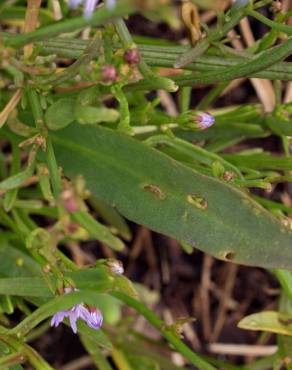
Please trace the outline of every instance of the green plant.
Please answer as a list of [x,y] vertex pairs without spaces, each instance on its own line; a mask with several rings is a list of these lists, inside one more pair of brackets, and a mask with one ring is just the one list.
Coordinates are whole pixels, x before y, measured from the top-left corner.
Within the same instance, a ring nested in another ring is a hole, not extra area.
[[[250,188],[269,190],[275,185],[291,182],[291,102],[282,102],[280,81],[292,81],[292,66],[286,59],[292,52],[292,27],[285,23],[291,12],[279,12],[274,1],[238,1],[224,12],[217,12],[217,25],[210,28],[198,21],[188,27],[203,27],[194,46],[183,46],[160,39],[137,37],[133,39],[123,19],[137,12],[153,20],[159,14],[165,22],[174,23],[174,5],[135,1],[119,0],[114,7],[102,6],[91,15],[76,15],[63,0],[42,4],[37,0],[19,1],[0,4],[1,23],[8,25],[1,33],[1,86],[0,141],[3,151],[0,156],[0,323],[0,368],[23,369],[21,364],[28,362],[37,369],[53,369],[28,342],[48,329],[52,315],[56,326],[62,320],[76,331],[75,321],[83,344],[98,369],[178,369],[165,353],[167,342],[193,366],[205,370],[220,368],[245,369],[268,369],[271,363],[278,370],[283,363],[290,370],[292,345],[287,336],[291,336],[291,283],[292,255],[291,206],[255,194]],[[142,302],[140,289],[124,276],[120,262],[114,259],[98,259],[94,265],[80,267],[64,253],[63,246],[73,246],[88,241],[98,241],[117,253],[123,251],[132,234],[126,219],[176,239],[191,253],[195,247],[224,261],[269,269],[278,279],[282,288],[279,310],[258,313],[239,322],[242,328],[278,333],[278,352],[272,357],[244,366],[230,365],[195,353],[181,339],[180,330],[188,318],[168,326]],[[274,107],[265,109],[258,103],[212,109],[218,97],[231,81],[239,78],[266,79],[273,81]],[[246,15],[269,27],[266,35],[244,50],[232,49],[229,33]],[[131,307],[148,320],[166,341],[152,343],[156,351],[148,350],[150,339],[133,330],[126,333],[120,321],[122,304]],[[273,134],[281,141],[283,155],[275,155],[262,148],[228,150],[248,139],[268,140]],[[148,91],[175,93],[179,100],[177,114],[170,114],[161,108],[159,97],[150,98]],[[191,110],[192,86],[213,85],[207,95]],[[9,318],[17,307],[26,317],[14,326]],[[258,10],[272,8],[273,21]],[[169,77],[162,74],[163,68],[173,69]],[[15,25],[20,25],[23,32],[15,33]],[[193,1],[189,3],[189,11],[196,9]],[[101,327],[102,313],[107,324]],[[60,21],[53,20],[56,15],[63,17]]]

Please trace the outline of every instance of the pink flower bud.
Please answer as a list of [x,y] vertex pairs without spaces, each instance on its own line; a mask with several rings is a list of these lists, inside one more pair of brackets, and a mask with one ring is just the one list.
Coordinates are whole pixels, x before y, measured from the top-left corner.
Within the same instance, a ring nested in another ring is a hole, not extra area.
[[101,69],[101,78],[103,82],[107,82],[107,83],[116,81],[118,76],[116,68],[112,65],[104,65]]
[[124,59],[128,64],[133,65],[138,64],[140,61],[140,56],[139,52],[137,48],[133,48],[131,49],[127,49],[124,54]]

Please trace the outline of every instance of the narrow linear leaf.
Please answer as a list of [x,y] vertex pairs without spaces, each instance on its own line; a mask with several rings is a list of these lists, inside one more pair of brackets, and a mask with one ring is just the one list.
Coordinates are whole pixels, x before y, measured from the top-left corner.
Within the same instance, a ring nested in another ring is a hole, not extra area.
[[78,211],[72,214],[73,219],[77,222],[89,232],[91,236],[104,243],[113,249],[119,251],[123,250],[124,246],[123,242],[112,234],[108,228],[100,223],[92,217],[88,212]]

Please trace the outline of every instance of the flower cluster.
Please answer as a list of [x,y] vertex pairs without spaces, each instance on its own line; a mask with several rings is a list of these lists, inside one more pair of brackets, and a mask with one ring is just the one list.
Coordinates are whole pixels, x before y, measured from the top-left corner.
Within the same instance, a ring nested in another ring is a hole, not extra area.
[[[102,325],[103,321],[103,317],[101,312],[95,308],[89,308],[85,307],[83,303],[74,305],[71,309],[57,312],[51,319],[51,326],[56,327],[68,316],[72,330],[76,335],[77,331],[77,321],[79,318],[86,322],[87,325],[92,328],[98,330]],[[69,293],[73,290],[70,288],[65,288],[65,293]]]
[[[90,19],[96,7],[99,2],[99,0],[69,0],[69,5],[71,9],[73,9],[77,8],[80,4],[84,4],[84,13],[83,11],[84,18],[89,19]],[[109,9],[114,7],[115,5],[115,0],[107,0],[106,3],[106,5]]]

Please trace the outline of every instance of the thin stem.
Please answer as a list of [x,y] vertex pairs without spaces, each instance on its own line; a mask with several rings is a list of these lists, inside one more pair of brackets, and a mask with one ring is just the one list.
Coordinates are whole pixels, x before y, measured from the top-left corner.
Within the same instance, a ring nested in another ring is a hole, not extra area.
[[260,21],[262,23],[268,26],[273,29],[278,31],[283,32],[291,36],[292,36],[292,27],[278,22],[273,21],[267,18],[258,12],[251,9],[246,9],[245,11],[246,15],[252,16],[253,17]]
[[187,358],[194,366],[201,370],[217,370],[215,368],[194,352],[188,347],[178,338],[173,334],[170,330],[164,329],[164,322],[150,310],[138,301],[120,292],[112,292],[111,295],[124,302],[129,306],[133,308],[147,319],[161,334],[165,338],[172,344],[174,348]]
[[58,197],[62,189],[62,183],[54,151],[52,143],[50,137],[47,137],[47,143],[46,141],[47,147],[46,151],[47,163],[51,178],[52,185],[53,191],[55,198],[59,198]]
[[[123,19],[120,18],[116,20],[115,19],[114,24],[117,32],[125,48],[133,48],[137,47],[133,40],[131,35]],[[143,59],[142,58],[138,64],[138,66],[140,71],[144,77],[148,77],[153,76],[153,73]]]

